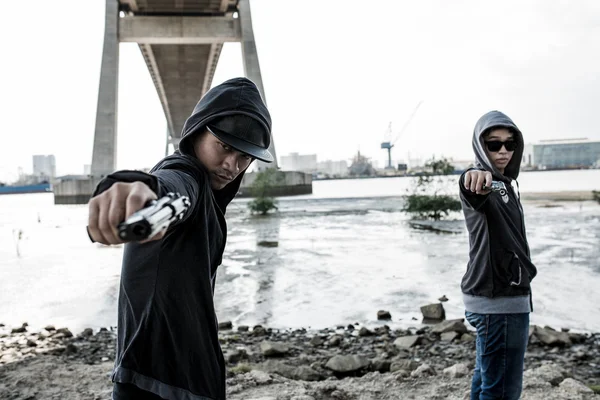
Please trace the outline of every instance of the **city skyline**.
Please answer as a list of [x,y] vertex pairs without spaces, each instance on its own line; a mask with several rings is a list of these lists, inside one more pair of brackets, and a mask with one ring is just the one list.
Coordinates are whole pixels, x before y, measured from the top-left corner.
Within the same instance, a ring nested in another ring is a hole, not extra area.
[[[600,67],[600,4],[591,0],[578,2],[577,7],[540,1],[508,2],[493,6],[471,1],[451,6],[439,0],[415,3],[382,2],[379,6],[385,13],[350,5],[342,8],[307,0],[302,7],[265,0],[251,1],[254,27],[267,102],[274,118],[273,135],[278,154],[316,153],[321,160],[349,160],[358,151],[383,165],[388,154],[380,147],[390,120],[394,137],[419,101],[424,103],[392,151],[392,159],[403,160],[409,151],[412,158],[447,157],[462,160],[472,158],[471,133],[478,116],[491,109],[499,109],[511,116],[523,131],[528,144],[546,139],[585,137],[598,141],[600,132],[595,125],[595,105],[600,103],[600,82],[595,78]],[[0,147],[0,181],[16,175],[19,165],[29,172],[32,154],[56,154],[57,174],[81,173],[91,157],[103,34],[104,0],[86,2],[85,19],[80,8],[57,9],[43,0],[34,1],[25,28],[12,19],[0,27],[5,38],[17,29],[22,33],[19,41],[6,41],[5,53],[16,62],[0,65],[0,82],[3,87],[3,141]],[[117,168],[148,168],[164,155],[166,123],[156,92],[136,44],[121,44],[118,153]],[[239,43],[225,44],[213,81],[213,86],[231,77],[243,75]],[[10,3],[6,13],[19,13],[18,5]],[[311,11],[317,6],[321,12],[316,15]]]

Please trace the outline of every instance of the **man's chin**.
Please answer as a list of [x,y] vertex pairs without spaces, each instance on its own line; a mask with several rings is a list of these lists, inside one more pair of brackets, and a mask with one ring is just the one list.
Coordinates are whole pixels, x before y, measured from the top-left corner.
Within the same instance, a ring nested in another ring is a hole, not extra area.
[[214,190],[220,190],[224,188],[227,184],[221,183],[222,182],[211,181],[211,188]]

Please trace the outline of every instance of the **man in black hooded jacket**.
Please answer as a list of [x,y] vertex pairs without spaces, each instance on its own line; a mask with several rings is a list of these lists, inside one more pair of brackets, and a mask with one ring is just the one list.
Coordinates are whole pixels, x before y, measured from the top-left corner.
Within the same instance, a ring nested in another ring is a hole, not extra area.
[[[521,395],[525,351],[527,346],[529,326],[529,315],[532,310],[531,282],[538,272],[531,260],[517,182],[524,145],[523,136],[520,130],[509,117],[498,111],[490,111],[481,117],[475,125],[472,143],[476,159],[475,168],[467,170],[459,179],[460,196],[470,241],[469,263],[461,284],[467,319],[477,330],[475,369],[472,384],[471,399],[483,400],[494,399],[517,400]],[[499,190],[491,192],[486,188],[492,185],[495,180],[500,186]]]
[[178,152],[160,161],[148,174],[137,171],[117,171],[100,182],[89,203],[89,234],[93,240],[107,245],[123,243],[117,233],[117,225],[152,200],[174,191],[190,198],[191,205],[182,219],[151,239],[140,243],[130,242],[125,245],[118,303],[118,328],[117,351],[113,374],[113,399],[225,400],[225,364],[218,338],[218,327],[213,300],[216,271],[221,262],[226,240],[227,229],[224,216],[227,206],[237,193],[244,173],[254,159],[272,163],[273,157],[268,150],[270,144],[271,121],[269,113],[256,86],[246,78],[234,78],[211,89],[199,102],[185,123]]

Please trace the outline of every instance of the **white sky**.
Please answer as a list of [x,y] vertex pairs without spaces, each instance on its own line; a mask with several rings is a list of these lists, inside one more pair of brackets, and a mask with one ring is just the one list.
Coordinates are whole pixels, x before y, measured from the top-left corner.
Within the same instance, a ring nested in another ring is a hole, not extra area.
[[[457,159],[472,159],[471,134],[478,116],[494,108],[505,112],[515,120],[529,143],[543,139],[583,137],[600,140],[600,131],[594,119],[600,110],[600,2],[595,0],[563,1],[553,0],[465,1],[427,0],[416,1],[382,0],[376,2],[307,0],[303,1],[251,0],[254,27],[267,102],[273,116],[273,131],[278,157],[293,152],[317,154],[319,161],[349,159],[359,150],[383,165],[387,153],[380,149],[388,123],[393,121],[394,137],[419,100],[425,101],[393,150],[393,159],[424,158],[443,155]],[[0,81],[0,180],[15,180],[18,167],[32,171],[32,154],[55,154],[58,174],[81,173],[91,159],[104,26],[104,0],[65,2],[63,8],[47,0],[28,0],[26,10],[20,2],[8,2],[2,5]],[[120,44],[118,168],[141,168],[153,166],[164,154],[166,123],[156,92],[136,44]],[[240,44],[225,44],[213,84],[243,74]]]

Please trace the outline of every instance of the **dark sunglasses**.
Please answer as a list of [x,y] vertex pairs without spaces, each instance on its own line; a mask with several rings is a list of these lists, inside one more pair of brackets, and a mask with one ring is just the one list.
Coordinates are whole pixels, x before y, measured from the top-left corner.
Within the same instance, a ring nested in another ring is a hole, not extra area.
[[517,145],[516,141],[512,140],[507,140],[509,141],[487,141],[485,142],[487,149],[491,152],[499,152],[503,145],[504,145],[505,149],[510,152],[514,151],[516,149]]

